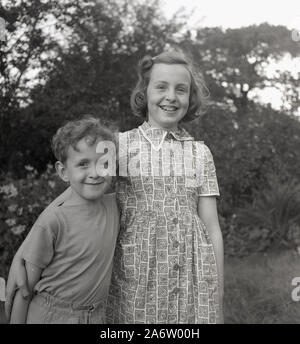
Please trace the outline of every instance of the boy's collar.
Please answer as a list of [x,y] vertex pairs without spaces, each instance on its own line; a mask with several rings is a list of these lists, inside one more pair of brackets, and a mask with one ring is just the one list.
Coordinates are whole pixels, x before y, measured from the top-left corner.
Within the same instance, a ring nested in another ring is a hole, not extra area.
[[169,136],[176,140],[181,141],[193,141],[194,139],[185,129],[180,127],[176,130],[170,131],[168,131],[162,128],[158,128],[152,127],[149,123],[145,121],[143,124],[138,127],[143,136],[147,139],[155,150],[159,150],[161,147],[164,140],[169,133]]

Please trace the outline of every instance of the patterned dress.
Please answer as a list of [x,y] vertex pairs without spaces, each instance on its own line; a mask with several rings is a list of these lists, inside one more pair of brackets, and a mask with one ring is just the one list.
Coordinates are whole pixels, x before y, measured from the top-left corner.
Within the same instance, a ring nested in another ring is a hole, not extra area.
[[154,323],[158,324],[193,323],[216,323],[219,313],[218,290],[218,278],[215,253],[206,228],[197,213],[198,196],[220,195],[218,186],[213,158],[208,148],[202,142],[196,141],[183,129],[168,133],[164,129],[153,128],[145,121],[139,128],[120,134],[120,172],[120,176],[117,194],[121,213],[120,230],[115,253],[113,272],[107,308],[107,323]]

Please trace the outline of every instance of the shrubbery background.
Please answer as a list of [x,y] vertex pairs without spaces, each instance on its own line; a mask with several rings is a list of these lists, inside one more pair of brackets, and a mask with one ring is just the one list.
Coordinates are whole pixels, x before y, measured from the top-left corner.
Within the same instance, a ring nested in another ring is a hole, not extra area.
[[[88,113],[99,117],[122,131],[129,130],[143,122],[131,114],[129,99],[136,80],[136,67],[140,58],[147,54],[154,56],[166,49],[182,49],[194,60],[196,70],[202,73],[211,95],[202,117],[184,126],[197,139],[204,141],[213,152],[221,194],[218,206],[227,256],[243,256],[256,252],[265,252],[270,248],[297,248],[300,244],[300,153],[300,122],[295,114],[300,105],[299,94],[299,79],[287,71],[278,71],[272,76],[266,74],[264,68],[271,61],[278,61],[287,54],[292,58],[300,55],[300,45],[292,41],[290,32],[286,27],[264,24],[237,29],[197,28],[194,38],[185,26],[186,19],[183,15],[167,20],[161,14],[159,1],[151,0],[144,4],[138,1],[103,1],[75,2],[70,0],[45,2],[37,0],[27,0],[20,4],[7,0],[6,6],[0,5],[0,14],[7,22],[7,29],[10,39],[6,44],[1,43],[0,100],[0,275],[6,278],[12,257],[41,211],[66,187],[55,175],[53,168],[54,158],[50,150],[50,140],[55,131],[66,121]],[[264,105],[249,96],[248,92],[268,86],[281,87],[285,106],[277,112],[270,105]],[[36,25],[50,15],[56,18],[57,37],[63,37],[62,42]],[[34,84],[27,73],[36,67],[39,71]],[[19,27],[24,31],[19,38]]]

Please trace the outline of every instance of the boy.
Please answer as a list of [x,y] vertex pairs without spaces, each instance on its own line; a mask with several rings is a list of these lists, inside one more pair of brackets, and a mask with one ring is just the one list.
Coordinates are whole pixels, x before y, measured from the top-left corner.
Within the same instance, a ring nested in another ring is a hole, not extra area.
[[[40,215],[22,246],[23,256],[26,262],[26,267],[30,292],[34,295],[31,301],[26,301],[18,290],[14,300],[10,323],[105,323],[105,317],[106,299],[111,278],[112,265],[115,246],[118,230],[118,213],[115,194],[105,194],[112,184],[112,173],[106,174],[108,170],[100,163],[106,160],[103,151],[103,144],[110,142],[116,147],[115,137],[111,131],[101,125],[98,119],[92,118],[86,118],[81,120],[68,122],[65,126],[58,130],[52,141],[52,148],[57,161],[55,166],[60,178],[70,184],[70,191],[66,201],[48,208]],[[114,163],[116,157],[115,150],[111,149],[108,154]]]

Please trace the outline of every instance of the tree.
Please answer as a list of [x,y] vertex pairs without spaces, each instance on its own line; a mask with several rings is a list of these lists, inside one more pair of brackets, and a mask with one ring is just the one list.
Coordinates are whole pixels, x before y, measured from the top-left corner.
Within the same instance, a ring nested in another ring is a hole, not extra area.
[[[0,100],[0,126],[1,130],[0,143],[0,165],[9,168],[8,162],[14,150],[16,143],[11,139],[15,136],[19,135],[15,132],[21,127],[22,123],[21,107],[30,103],[30,90],[34,85],[32,81],[32,75],[36,73],[35,83],[41,83],[45,81],[45,77],[49,72],[60,48],[59,44],[53,36],[49,35],[49,31],[45,31],[45,27],[50,19],[64,17],[70,6],[67,2],[55,1],[47,2],[40,0],[28,0],[17,2],[11,0],[7,0],[4,5],[0,5],[0,15],[6,22],[6,34],[7,38],[6,43],[2,48],[1,55],[1,60],[0,81],[1,85]],[[60,29],[59,24],[57,26],[57,33]],[[17,142],[22,146],[23,142]]]
[[[121,130],[126,130],[140,122],[132,116],[129,102],[131,89],[136,81],[136,67],[139,59],[146,54],[155,55],[163,50],[167,44],[172,42],[172,37],[180,28],[182,24],[175,20],[168,22],[160,13],[158,0],[152,0],[145,4],[138,1],[113,0],[107,1],[76,1],[66,0],[50,7],[41,17],[52,16],[55,20],[55,26],[66,32],[61,43],[54,37],[48,41],[42,29],[36,33],[40,40],[35,49],[39,50],[39,54],[35,52],[35,63],[41,66],[39,73],[39,82],[30,89],[27,95],[28,106],[22,109],[16,107],[20,113],[18,121],[15,125],[16,130],[20,135],[14,141],[14,147],[10,151],[23,149],[21,153],[24,158],[18,157],[18,162],[36,161],[40,168],[45,165],[45,159],[49,159],[51,155],[47,146],[50,138],[56,129],[67,119],[71,119],[86,113],[97,115],[111,122],[115,122]],[[19,142],[27,135],[34,132],[35,136],[31,142]],[[19,92],[15,92],[15,99],[20,103],[23,99],[19,88]],[[23,48],[24,64],[30,69],[26,52]],[[16,166],[15,155],[10,158],[5,158],[10,160],[10,166]],[[30,6],[34,6],[35,0],[26,0]],[[13,79],[9,84],[11,89],[15,89]],[[30,29],[25,36],[31,34],[33,28]],[[33,12],[31,17],[35,18],[37,13]],[[10,125],[14,120],[10,117]],[[13,97],[11,91],[9,99]]]
[[282,26],[274,26],[267,24],[262,24],[257,26],[252,26],[236,29],[228,29],[225,31],[220,28],[207,28],[199,29],[197,33],[197,37],[195,41],[187,39],[179,43],[182,48],[190,53],[200,69],[204,74],[209,89],[214,99],[226,103],[233,103],[237,109],[242,109],[241,113],[246,113],[250,102],[249,91],[256,89],[261,89],[272,86],[277,87],[287,87],[289,90],[289,101],[292,101],[292,109],[298,108],[299,104],[299,86],[296,79],[289,76],[287,79],[287,74],[283,72],[271,77],[267,76],[265,69],[271,62],[278,61],[287,53],[294,57],[299,56],[300,50],[300,46],[291,39],[291,31]]

